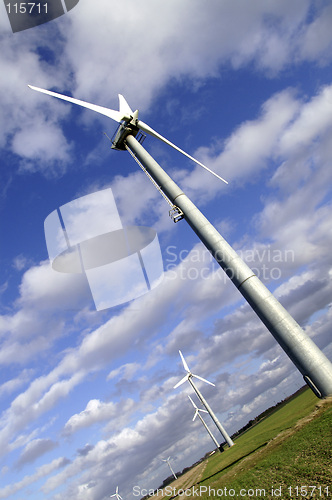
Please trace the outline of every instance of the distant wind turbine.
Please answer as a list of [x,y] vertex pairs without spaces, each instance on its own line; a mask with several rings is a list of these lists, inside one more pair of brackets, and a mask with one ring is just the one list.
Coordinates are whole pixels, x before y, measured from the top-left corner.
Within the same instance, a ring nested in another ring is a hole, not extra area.
[[119,489],[117,485],[116,490],[116,492],[110,496],[110,498],[112,497],[116,497],[116,500],[123,500],[119,493],[118,494]]
[[170,462],[170,456],[166,459],[162,459],[162,461],[167,462],[170,469],[175,479],[177,479],[177,477],[173,470],[171,465]]
[[188,396],[188,397],[190,400],[195,409],[195,413],[193,419],[192,418],[193,422],[196,418],[198,416],[208,433],[220,452],[224,450],[223,449],[222,447],[218,442],[212,433],[204,420],[200,414],[200,412],[208,413],[207,410],[201,409],[200,410],[189,395]]
[[179,351],[182,361],[184,368],[187,373],[174,387],[175,390],[177,388],[185,382],[188,381],[196,393],[198,397],[204,406],[222,435],[226,441],[230,448],[234,443],[224,428],[221,424],[203,396],[194,383],[192,379],[193,377],[198,379],[215,387],[215,384],[199,376],[192,373],[189,368],[183,356],[181,351]]

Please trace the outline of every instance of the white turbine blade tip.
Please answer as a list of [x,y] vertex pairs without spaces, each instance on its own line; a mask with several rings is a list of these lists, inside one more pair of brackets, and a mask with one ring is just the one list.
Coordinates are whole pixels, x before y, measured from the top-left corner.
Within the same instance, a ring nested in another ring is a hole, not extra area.
[[179,353],[181,357],[183,364],[184,367],[187,372],[190,373],[190,370],[187,364],[181,351],[179,349]]
[[192,376],[202,381],[215,387],[215,384],[205,379],[204,378],[194,374],[192,374]]
[[80,106],[91,110],[106,116],[118,122],[119,122],[128,117],[119,111],[114,110],[87,102],[71,97],[54,92],[29,85],[29,88],[45,94]]
[[127,102],[123,95],[120,94],[118,95],[119,99],[119,111],[124,114],[122,115],[127,115],[131,116],[134,113]]
[[181,385],[188,380],[188,375],[187,375],[181,379],[173,388],[174,389],[178,388]]
[[188,397],[189,398],[191,402],[195,409],[196,408],[197,410],[197,407],[195,403],[190,396],[189,394]]
[[208,171],[219,179],[223,181],[224,183],[228,184],[228,182],[220,176],[200,162],[184,151],[178,147],[170,141],[154,130],[149,126],[143,122],[139,121],[138,124],[139,128],[151,135],[161,140],[188,158]]

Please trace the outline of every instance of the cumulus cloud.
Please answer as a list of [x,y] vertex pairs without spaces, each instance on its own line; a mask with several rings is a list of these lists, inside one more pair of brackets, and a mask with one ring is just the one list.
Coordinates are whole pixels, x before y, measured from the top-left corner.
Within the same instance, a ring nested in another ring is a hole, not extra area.
[[140,368],[140,365],[136,362],[132,363],[127,363],[116,369],[111,371],[107,376],[107,380],[111,380],[120,375],[123,379],[131,380],[136,373]]
[[21,481],[12,484],[4,487],[0,489],[0,499],[6,499],[9,495],[13,495],[24,488],[29,486],[37,481],[42,479],[61,468],[69,464],[69,460],[63,457],[61,458],[54,459],[51,463],[45,464],[37,468],[36,472],[34,474],[25,476]]
[[332,8],[327,2],[314,18],[310,24],[303,26],[298,42],[300,57],[306,60],[313,61],[319,61],[320,64],[325,64],[330,60],[331,48],[331,36],[329,30],[329,26],[332,16]]
[[0,397],[14,392],[29,382],[30,379],[34,372],[31,368],[31,370],[27,369],[24,369],[18,376],[7,381],[0,385]]
[[89,401],[85,409],[81,412],[72,416],[66,423],[63,430],[63,435],[67,436],[72,434],[83,428],[88,427],[97,423],[104,422],[111,420],[121,412],[121,415],[133,409],[135,405],[133,401],[128,399],[125,404],[121,403],[121,411],[120,408],[120,404],[116,404],[112,402],[106,403],[95,399]]
[[50,439],[37,439],[28,443],[22,452],[16,465],[19,468],[27,464],[36,461],[40,457],[49,451],[53,450],[58,444]]
[[[66,329],[68,333],[71,329],[66,320],[66,316],[73,311],[77,314],[80,308],[91,304],[91,296],[84,276],[55,273],[48,262],[42,262],[38,265],[35,265],[27,269],[23,275],[19,289],[20,294],[10,311],[0,317],[0,335],[3,339],[0,356],[0,363],[6,365],[10,363],[21,364],[28,363],[50,348],[55,341],[64,335]],[[66,311],[61,320],[58,314],[60,308]]]
[[[58,121],[68,111],[56,103],[47,103],[41,111],[40,102],[26,86],[37,79],[41,85],[48,87],[53,85],[54,80],[63,81],[57,67],[42,60],[38,51],[40,44],[40,39],[37,33],[22,32],[14,36],[3,33],[2,39],[1,66],[6,77],[1,80],[0,88],[2,96],[7,96],[0,102],[1,112],[1,122],[0,145],[22,159],[21,168],[33,170],[43,170],[47,175],[49,167],[52,175],[62,173],[70,157],[70,146],[65,138]],[[52,42],[46,35],[43,45],[51,50]],[[61,42],[58,37],[57,48],[61,50]],[[49,34],[54,33],[54,27]]]
[[36,118],[32,123],[27,123],[25,128],[16,134],[12,142],[12,151],[24,159],[20,163],[20,170],[26,170],[32,172],[36,171],[40,169],[49,175],[54,174],[58,175],[63,173],[71,158],[71,154],[70,147],[62,131],[55,123],[51,123],[47,121],[38,121]]

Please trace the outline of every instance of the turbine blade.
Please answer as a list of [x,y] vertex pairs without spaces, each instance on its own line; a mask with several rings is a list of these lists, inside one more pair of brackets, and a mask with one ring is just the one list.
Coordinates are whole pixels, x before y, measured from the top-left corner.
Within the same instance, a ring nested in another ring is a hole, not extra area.
[[183,363],[183,365],[185,369],[188,373],[191,373],[189,368],[183,356],[181,351],[179,350],[180,355]]
[[142,130],[152,136],[159,139],[167,144],[193,161],[200,166],[208,171],[219,179],[223,181],[224,183],[228,184],[228,182],[220,176],[200,162],[184,151],[175,145],[170,141],[164,137],[154,130],[149,126],[143,122],[142,121],[138,121],[137,126]]
[[198,412],[201,412],[208,413],[208,411],[203,409],[198,409]]
[[199,409],[198,408],[195,403],[190,396],[189,394],[188,397],[190,400],[195,409]]
[[131,118],[127,114],[120,111],[117,111],[97,105],[93,104],[60,94],[29,85],[28,85],[31,89],[66,101],[73,103],[78,105],[92,110],[96,112],[104,115],[120,123],[123,120],[128,120]]
[[188,375],[187,375],[181,379],[173,388],[174,389],[178,388],[181,385],[188,380]]
[[204,382],[213,386],[215,386],[215,384],[197,375],[193,374],[192,375],[192,376]]
[[129,105],[123,95],[120,94],[118,95],[119,99],[119,111],[125,115],[131,116],[134,112],[131,109]]
[[196,409],[194,416],[192,420],[193,422],[195,420],[198,414],[198,411],[200,410]]

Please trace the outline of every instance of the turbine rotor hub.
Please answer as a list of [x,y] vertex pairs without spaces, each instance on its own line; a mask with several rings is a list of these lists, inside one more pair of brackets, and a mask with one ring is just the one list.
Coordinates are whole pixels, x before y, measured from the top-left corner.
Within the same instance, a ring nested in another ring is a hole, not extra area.
[[135,138],[139,131],[139,129],[135,123],[138,120],[133,119],[129,122],[122,122],[119,126],[112,138],[112,144],[111,148],[118,150],[126,150],[125,141],[128,135],[133,135]]

